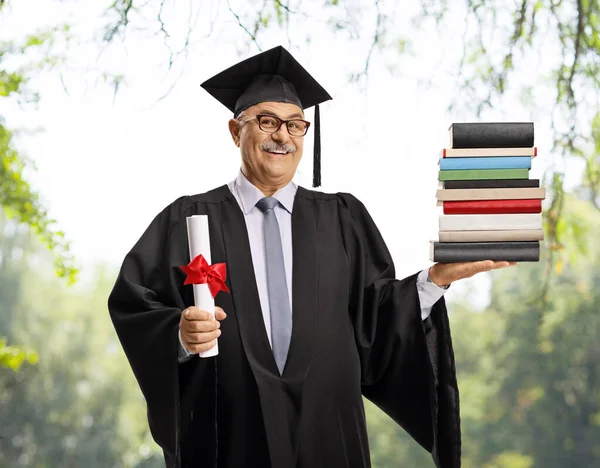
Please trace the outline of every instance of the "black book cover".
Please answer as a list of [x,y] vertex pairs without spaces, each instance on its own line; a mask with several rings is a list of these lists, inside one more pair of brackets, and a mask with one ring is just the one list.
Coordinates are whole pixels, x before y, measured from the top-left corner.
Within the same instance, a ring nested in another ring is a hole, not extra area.
[[496,180],[461,180],[443,181],[443,189],[466,189],[489,188],[522,188],[531,187],[536,188],[540,186],[539,179],[500,179]]
[[449,127],[450,137],[450,144],[451,148],[495,148],[518,147],[534,147],[534,126],[533,122],[475,122],[473,123],[454,123]]
[[480,261],[485,260],[519,262],[535,262],[539,261],[540,253],[540,245],[539,241],[521,241],[499,242],[467,242],[443,243],[431,241],[430,260],[434,262],[448,263]]

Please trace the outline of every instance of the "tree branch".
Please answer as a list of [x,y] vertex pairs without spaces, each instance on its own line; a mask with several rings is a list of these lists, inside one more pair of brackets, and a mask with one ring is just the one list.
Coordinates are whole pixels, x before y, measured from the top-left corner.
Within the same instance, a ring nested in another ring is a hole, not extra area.
[[164,7],[167,0],[161,0],[161,1],[157,17],[160,26],[159,31],[163,33],[163,42],[169,53],[169,59],[168,70],[171,70],[174,60],[174,56],[173,51],[168,43],[168,39],[170,38],[170,34],[166,30],[164,21],[162,16]]
[[375,0],[375,6],[377,14],[376,17],[375,32],[373,36],[370,47],[365,60],[365,65],[362,71],[351,76],[351,80],[355,82],[357,81],[362,77],[366,77],[368,80],[368,75],[370,64],[371,58],[375,48],[379,44],[382,31],[382,26],[384,19],[384,15],[381,10],[380,0]]
[[279,0],[274,0],[277,5],[281,7],[289,14],[296,14],[297,12],[291,10],[288,5],[284,4]]
[[133,6],[133,0],[122,0],[123,3],[119,4],[117,1],[111,8],[116,10],[120,17],[118,21],[110,28],[105,31],[104,38],[105,42],[111,42],[121,29],[125,29],[129,23],[129,14]]
[[561,174],[554,174],[551,188],[554,195],[550,207],[546,213],[546,218],[548,222],[548,236],[545,243],[547,246],[547,256],[545,264],[544,275],[542,283],[540,298],[542,306],[541,310],[547,310],[548,296],[549,289],[552,276],[552,269],[554,265],[554,261],[555,253],[563,247],[559,238],[557,229],[558,223],[561,217],[564,204],[563,179]]
[[367,74],[369,69],[370,62],[372,54],[375,48],[379,42],[381,33],[381,26],[383,22],[383,17],[380,6],[380,0],[375,0],[375,7],[377,12],[376,23],[376,27],[375,32],[365,63],[364,73]]
[[521,6],[519,10],[517,18],[515,21],[515,26],[514,31],[509,43],[509,49],[504,58],[503,67],[502,71],[498,75],[498,89],[501,95],[504,91],[505,83],[508,75],[508,71],[514,68],[513,65],[513,51],[523,34],[527,10],[527,0],[522,0]]
[[584,17],[585,13],[583,7],[582,0],[577,0],[577,27],[574,45],[573,61],[571,66],[570,73],[567,84],[568,95],[571,101],[570,105],[575,106],[575,94],[572,85],[578,63],[581,45],[581,41],[584,33]]
[[228,8],[231,13],[235,18],[238,24],[248,35],[254,44],[255,44],[259,51],[262,51],[262,49],[258,43],[257,40],[256,35],[251,33],[247,28],[242,22],[238,14],[234,12],[232,8],[231,7],[229,0],[227,0],[227,4]]

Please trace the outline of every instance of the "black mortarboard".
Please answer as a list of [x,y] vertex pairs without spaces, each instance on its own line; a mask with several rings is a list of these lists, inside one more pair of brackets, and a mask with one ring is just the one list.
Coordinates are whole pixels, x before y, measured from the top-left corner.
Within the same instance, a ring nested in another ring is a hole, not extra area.
[[315,121],[313,183],[314,188],[321,185],[320,169],[320,125],[319,104],[332,98],[318,82],[301,66],[285,48],[278,46],[244,60],[221,72],[201,84],[203,88],[224,105],[237,117],[245,109],[261,102],[286,102],[295,104],[304,109],[315,106]]

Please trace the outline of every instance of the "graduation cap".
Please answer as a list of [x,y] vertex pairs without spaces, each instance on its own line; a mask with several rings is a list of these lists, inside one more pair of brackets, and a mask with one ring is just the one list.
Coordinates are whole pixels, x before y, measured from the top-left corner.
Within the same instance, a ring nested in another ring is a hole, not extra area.
[[315,106],[315,121],[313,183],[313,187],[321,186],[320,165],[320,155],[321,151],[320,136],[320,123],[319,104],[332,98],[318,82],[302,67],[286,49],[280,46],[271,49],[244,60],[221,72],[201,84],[203,88],[234,113],[234,119],[244,110],[256,104],[263,102],[283,102],[295,104],[303,110]]

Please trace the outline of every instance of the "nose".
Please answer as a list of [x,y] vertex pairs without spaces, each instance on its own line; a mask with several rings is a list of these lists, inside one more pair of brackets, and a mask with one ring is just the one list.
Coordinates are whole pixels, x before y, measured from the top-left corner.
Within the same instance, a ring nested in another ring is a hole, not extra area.
[[280,127],[277,132],[271,134],[271,138],[276,142],[282,144],[288,142],[290,138],[290,136],[287,130],[286,124],[284,122]]

